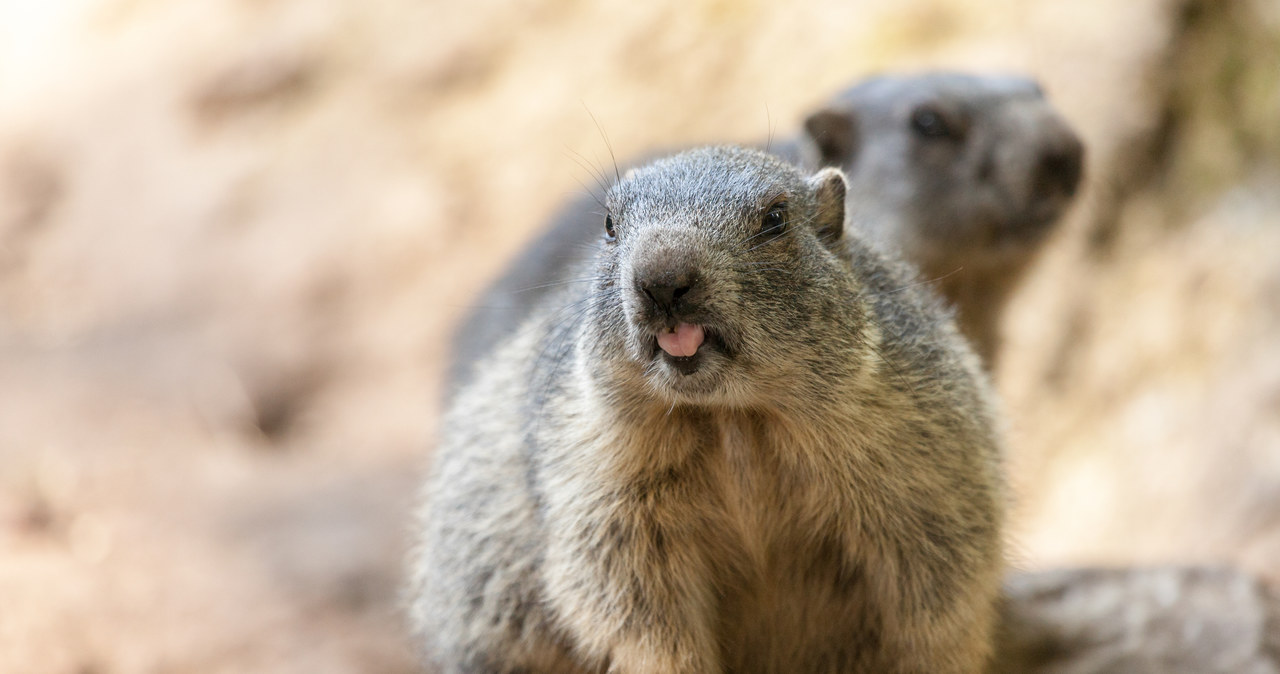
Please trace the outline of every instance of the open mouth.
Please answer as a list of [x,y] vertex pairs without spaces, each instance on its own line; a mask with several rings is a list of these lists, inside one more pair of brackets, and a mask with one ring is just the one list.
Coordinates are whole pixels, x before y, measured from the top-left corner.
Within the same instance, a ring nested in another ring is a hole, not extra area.
[[683,375],[692,375],[700,369],[707,358],[707,354],[714,351],[724,352],[724,343],[719,334],[712,330],[700,325],[685,323],[678,323],[655,335],[653,346],[653,355],[659,357]]

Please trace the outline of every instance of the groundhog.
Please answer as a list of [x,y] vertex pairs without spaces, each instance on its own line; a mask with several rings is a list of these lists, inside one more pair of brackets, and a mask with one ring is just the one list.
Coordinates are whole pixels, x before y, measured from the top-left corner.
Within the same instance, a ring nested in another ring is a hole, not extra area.
[[851,218],[872,240],[900,252],[957,308],[960,327],[989,366],[995,367],[999,343],[999,321],[1007,300],[1076,193],[1082,176],[1083,144],[1031,79],[1006,76],[996,77],[951,73],[933,73],[912,77],[877,77],[849,89],[806,119],[799,147],[802,162],[809,167],[840,166],[849,175]]
[[903,264],[886,257],[846,223],[846,179],[832,167],[808,177],[792,164],[757,150],[720,147],[689,151],[632,171],[608,191],[594,255],[573,270],[588,283],[565,285],[541,299],[523,325],[485,357],[447,410],[424,496],[414,568],[413,614],[429,660],[444,672],[807,672],[980,672],[989,655],[1002,567],[1003,492],[997,435],[986,376],[942,304]]
[[[999,321],[1007,300],[1075,194],[1081,178],[1083,146],[1034,81],[1024,77],[933,72],[916,75],[881,76],[849,88],[806,118],[799,135],[757,145],[810,171],[831,165],[843,168],[850,181],[850,217],[872,242],[892,250],[921,269],[921,276],[957,307],[961,329],[991,368],[995,366],[999,342]],[[473,364],[484,357],[525,318],[539,299],[567,283],[584,283],[570,271],[590,253],[602,216],[601,195],[585,194],[564,204],[549,226],[479,299],[457,331],[449,380],[453,389],[466,378]]]

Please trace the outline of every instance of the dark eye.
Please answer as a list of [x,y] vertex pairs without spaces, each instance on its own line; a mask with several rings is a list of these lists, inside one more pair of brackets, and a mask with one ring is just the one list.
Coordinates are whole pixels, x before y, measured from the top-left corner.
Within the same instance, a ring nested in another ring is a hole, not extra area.
[[768,232],[772,231],[776,234],[781,234],[787,223],[787,201],[781,201],[771,206],[762,219],[762,232]]
[[949,124],[945,116],[938,110],[930,106],[921,106],[912,112],[911,121],[911,127],[919,135],[929,138],[953,137],[957,135]]
[[605,241],[612,242],[616,240],[616,232],[613,220],[611,215],[606,215],[604,226],[605,228]]

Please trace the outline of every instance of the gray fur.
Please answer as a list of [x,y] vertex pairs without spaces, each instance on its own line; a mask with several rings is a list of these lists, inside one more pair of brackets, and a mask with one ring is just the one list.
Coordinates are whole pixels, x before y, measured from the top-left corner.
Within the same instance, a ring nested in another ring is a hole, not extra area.
[[[903,254],[957,308],[960,327],[989,366],[994,366],[999,343],[999,317],[1011,293],[1076,192],[1082,173],[1083,145],[1031,79],[1009,76],[986,76],[955,73],[931,73],[909,77],[877,77],[850,88],[806,119],[801,151],[807,166],[840,166],[850,178],[850,217],[874,242]],[[916,114],[935,112],[948,132],[931,138],[912,124]]]
[[[808,171],[833,165],[844,169],[850,184],[850,218],[876,244],[898,252],[957,307],[961,329],[989,365],[994,365],[999,342],[998,325],[1004,304],[1074,195],[1079,181],[1083,147],[1030,78],[934,72],[915,75],[875,77],[844,91],[807,118],[798,136],[759,145]],[[602,232],[604,215],[598,195],[584,194],[563,206],[547,229],[483,295],[457,332],[449,382],[455,387],[464,380],[475,363],[490,357],[493,348],[519,325],[541,298],[565,284],[584,283],[569,271],[589,256]],[[923,106],[935,106],[962,123],[966,133],[960,140],[922,138],[911,126],[912,113]]]
[[[835,168],[807,178],[795,167],[758,151],[723,147],[690,151],[637,170],[611,189],[606,203],[618,235],[572,271],[591,280],[542,297],[522,326],[485,359],[447,411],[421,514],[420,545],[415,555],[414,615],[431,661],[445,672],[979,672],[987,659],[1002,565],[1000,535],[1004,499],[991,403],[982,369],[936,297],[845,225],[845,180]],[[692,374],[683,374],[655,345],[654,334],[677,322],[700,324],[709,331]],[[638,288],[649,279],[681,277],[686,299],[664,310]],[[789,220],[783,232],[761,230],[764,211],[785,198]]]

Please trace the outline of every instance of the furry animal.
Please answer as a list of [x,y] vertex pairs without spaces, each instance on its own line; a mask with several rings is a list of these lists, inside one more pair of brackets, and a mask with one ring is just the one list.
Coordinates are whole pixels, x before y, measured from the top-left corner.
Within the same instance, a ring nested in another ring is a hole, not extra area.
[[1046,99],[1034,80],[1008,76],[985,76],[954,73],[931,73],[912,77],[876,77],[848,89],[805,120],[798,154],[806,167],[839,166],[849,174],[851,218],[869,239],[902,255],[957,308],[959,326],[990,368],[997,365],[1000,320],[1006,303],[1074,197],[1081,180],[1084,150],[1080,139]]
[[911,269],[886,257],[846,223],[846,179],[833,167],[808,176],[791,164],[757,150],[722,147],[689,151],[633,171],[609,190],[595,254],[572,269],[590,280],[543,296],[519,329],[481,360],[472,379],[453,397],[425,487],[414,567],[413,612],[429,660],[444,672],[738,672],[978,672],[988,660],[1002,568],[1001,537],[1004,496],[992,403],[982,368],[937,297],[914,281]]

